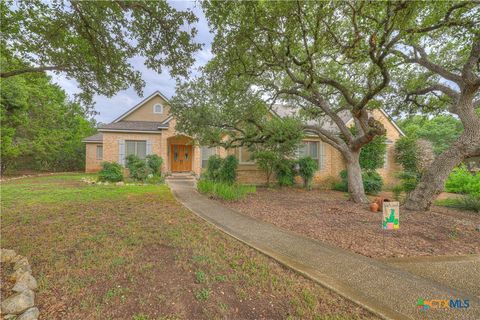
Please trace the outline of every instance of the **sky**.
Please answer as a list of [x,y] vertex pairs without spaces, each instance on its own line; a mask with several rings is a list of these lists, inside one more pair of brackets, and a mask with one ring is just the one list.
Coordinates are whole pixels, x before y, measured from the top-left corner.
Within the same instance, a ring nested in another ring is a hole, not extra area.
[[[136,57],[131,60],[132,65],[142,73],[142,77],[145,82],[145,86],[143,90],[143,97],[138,96],[133,88],[122,91],[111,97],[101,96],[98,95],[94,97],[95,105],[95,110],[99,113],[94,117],[98,122],[109,123],[142,100],[157,90],[163,93],[167,98],[171,98],[175,92],[175,81],[170,77],[167,68],[160,74],[146,68],[144,65],[142,57]],[[194,25],[198,31],[195,41],[204,44],[201,50],[195,54],[195,63],[192,69],[193,75],[199,67],[204,65],[212,56],[211,51],[211,44],[214,35],[209,32],[209,27],[198,2],[192,1],[169,1],[172,6],[179,10],[191,9],[200,20]],[[79,91],[75,80],[67,79],[62,75],[58,75],[50,73],[54,81],[58,84],[71,96]]]

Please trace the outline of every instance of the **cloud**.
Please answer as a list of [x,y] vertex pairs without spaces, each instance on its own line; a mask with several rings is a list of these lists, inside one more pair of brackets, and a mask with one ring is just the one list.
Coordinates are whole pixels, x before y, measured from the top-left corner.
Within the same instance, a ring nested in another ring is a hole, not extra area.
[[[109,123],[143,99],[132,88],[119,92],[111,98],[104,96],[98,95],[94,97],[95,105],[95,109],[99,114],[95,116],[97,121],[105,123]],[[170,4],[175,8],[179,10],[191,9],[200,20],[194,25],[198,31],[195,41],[204,44],[203,48],[194,55],[195,62],[192,68],[192,76],[196,76],[198,68],[206,64],[212,58],[211,47],[213,36],[209,29],[208,24],[202,10],[195,1],[171,1]],[[175,93],[175,81],[170,75],[166,69],[160,74],[147,68],[142,57],[137,56],[130,61],[134,68],[140,71],[145,82],[145,86],[143,90],[143,97],[145,97],[158,90],[164,94],[167,98],[171,98]],[[59,75],[49,72],[55,82],[59,85],[72,97],[76,93],[80,92],[77,83],[74,79],[68,79],[62,74]]]

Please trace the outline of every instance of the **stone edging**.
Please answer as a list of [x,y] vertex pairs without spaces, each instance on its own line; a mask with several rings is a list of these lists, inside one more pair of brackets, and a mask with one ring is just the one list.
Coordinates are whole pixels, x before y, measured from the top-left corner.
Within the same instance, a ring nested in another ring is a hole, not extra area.
[[38,287],[37,282],[31,274],[32,270],[27,258],[16,254],[14,250],[4,249],[0,249],[1,261],[2,265],[9,264],[14,264],[14,272],[9,276],[16,282],[12,290],[16,293],[2,301],[0,307],[0,312],[4,319],[29,320],[37,320],[39,315],[39,310],[34,304],[35,293],[34,292]]

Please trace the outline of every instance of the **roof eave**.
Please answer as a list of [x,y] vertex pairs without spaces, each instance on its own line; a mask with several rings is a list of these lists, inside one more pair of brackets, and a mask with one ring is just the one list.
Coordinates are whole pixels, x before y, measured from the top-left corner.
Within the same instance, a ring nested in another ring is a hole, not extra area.
[[151,99],[155,96],[159,96],[168,103],[170,101],[159,91],[157,90],[154,92],[149,96],[144,99],[136,105],[130,109],[126,112],[121,115],[112,122],[115,123],[116,123],[123,119],[134,111],[138,109],[140,107],[146,102]]

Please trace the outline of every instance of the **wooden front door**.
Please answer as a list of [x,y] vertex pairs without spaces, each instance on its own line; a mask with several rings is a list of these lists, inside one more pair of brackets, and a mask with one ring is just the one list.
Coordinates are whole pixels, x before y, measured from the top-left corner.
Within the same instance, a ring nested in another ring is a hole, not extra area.
[[171,172],[183,172],[192,170],[192,145],[182,145],[172,144],[171,147],[170,157],[171,161]]

